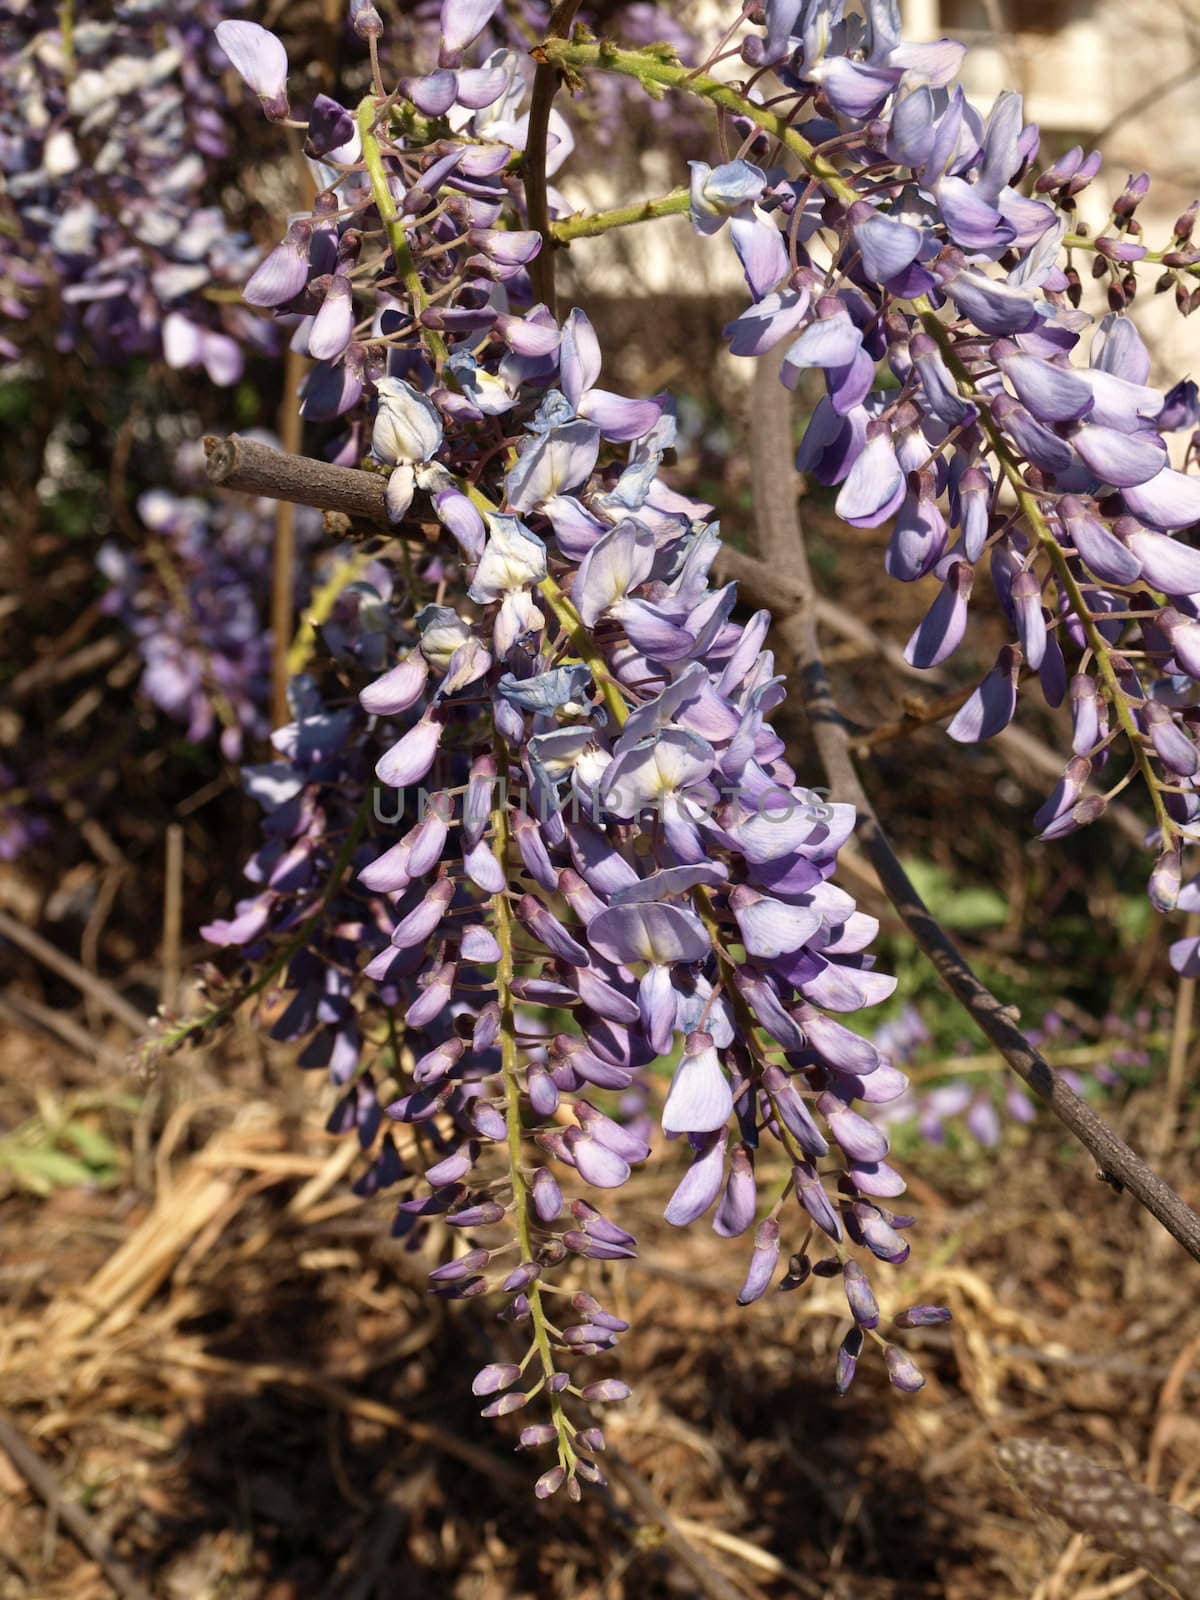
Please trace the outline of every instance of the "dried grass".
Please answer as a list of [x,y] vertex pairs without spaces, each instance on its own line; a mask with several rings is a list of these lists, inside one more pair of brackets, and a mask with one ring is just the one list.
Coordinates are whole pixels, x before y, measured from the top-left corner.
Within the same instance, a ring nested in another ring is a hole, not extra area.
[[[1149,1248],[1144,1223],[1045,1128],[999,1160],[988,1187],[946,1162],[916,1172],[920,1247],[892,1281],[884,1310],[937,1298],[954,1308],[951,1326],[909,1336],[929,1382],[916,1399],[897,1396],[869,1363],[844,1402],[833,1397],[828,1375],[845,1316],[838,1285],[827,1281],[739,1312],[731,1303],[743,1266],[737,1251],[699,1230],[681,1237],[659,1220],[670,1176],[637,1178],[624,1202],[644,1241],[641,1260],[611,1274],[605,1293],[638,1327],[623,1349],[636,1401],[611,1413],[612,1492],[577,1509],[535,1504],[511,1435],[477,1418],[468,1375],[508,1334],[470,1307],[446,1305],[423,1292],[428,1261],[388,1241],[386,1204],[349,1194],[350,1150],[319,1135],[318,1089],[284,1074],[245,1041],[181,1065],[157,1095],[159,1123],[110,1128],[129,1154],[125,1180],[105,1191],[59,1190],[46,1200],[11,1193],[0,1209],[0,1403],[113,1553],[162,1600],[370,1600],[370,1596],[601,1600],[701,1594],[864,1600],[1150,1597],[1154,1582],[1034,1510],[1001,1470],[994,1447],[1010,1436],[1047,1440],[1115,1467],[1186,1508],[1200,1500],[1200,1375],[1193,1273]],[[0,1599],[91,1600],[115,1591],[0,1454]],[[18,1119],[37,1088],[79,1075],[62,1049],[13,1030],[0,1036],[0,1118]]]

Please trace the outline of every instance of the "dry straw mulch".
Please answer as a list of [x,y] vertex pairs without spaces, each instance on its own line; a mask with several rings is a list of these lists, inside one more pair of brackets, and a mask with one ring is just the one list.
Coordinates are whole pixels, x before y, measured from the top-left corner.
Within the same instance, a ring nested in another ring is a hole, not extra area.
[[[1005,1474],[996,1447],[1017,1437],[1047,1442],[1122,1472],[1187,1510],[1200,1504],[1200,1333],[1194,1268],[1045,1125],[983,1169],[945,1158],[917,1170],[910,1195],[921,1218],[911,1263],[889,1278],[885,1314],[913,1301],[944,1300],[955,1312],[951,1326],[906,1336],[929,1381],[915,1399],[894,1393],[869,1361],[845,1401],[831,1393],[832,1357],[846,1323],[839,1285],[821,1281],[741,1311],[732,1304],[745,1254],[697,1228],[682,1237],[659,1221],[670,1175],[636,1178],[618,1213],[643,1239],[640,1261],[610,1275],[608,1301],[635,1324],[621,1357],[635,1400],[610,1412],[611,1490],[578,1508],[532,1501],[530,1463],[511,1452],[515,1434],[479,1420],[468,1379],[511,1333],[473,1306],[432,1300],[422,1282],[441,1239],[413,1254],[388,1239],[388,1203],[352,1195],[353,1149],[321,1135],[321,1089],[242,1037],[209,1055],[174,1060],[136,1111],[89,1112],[125,1153],[118,1183],[38,1197],[9,1188],[0,1205],[0,1407],[50,1488],[0,1454],[0,1600],[98,1600],[115,1593],[173,1600],[526,1600],[629,1600],[660,1596],[811,1597],[815,1600],[1096,1600],[1169,1594],[1126,1557],[1108,1555],[1035,1506]],[[95,1086],[98,1069],[13,1027],[0,1033],[0,1125],[10,1128],[42,1100]],[[1149,1098],[1126,1109],[1127,1135],[1154,1116]],[[1173,1173],[1196,1201],[1196,1172]]]

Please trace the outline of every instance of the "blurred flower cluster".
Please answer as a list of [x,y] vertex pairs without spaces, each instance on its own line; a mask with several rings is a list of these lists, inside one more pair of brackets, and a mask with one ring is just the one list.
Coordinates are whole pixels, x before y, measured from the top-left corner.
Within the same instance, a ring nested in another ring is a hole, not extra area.
[[229,386],[242,374],[244,348],[270,347],[271,330],[237,301],[251,259],[249,239],[230,228],[218,200],[218,179],[236,139],[219,77],[229,67],[212,38],[212,27],[230,8],[221,0],[181,0],[170,5],[127,0],[102,18],[43,0],[27,0],[0,10],[0,353],[13,360],[21,353],[21,324],[43,307],[60,350],[85,350],[104,365],[160,353],[172,368],[201,367],[213,383]]
[[[186,726],[186,739],[200,745],[218,733],[221,753],[229,760],[240,760],[246,740],[264,740],[270,730],[268,715],[273,640],[265,615],[270,586],[274,506],[227,496],[216,500],[176,494],[164,489],[143,492],[136,507],[145,538],[140,551],[110,540],[101,547],[96,562],[109,585],[103,608],[121,620],[134,636],[144,663],[139,692],[170,717]],[[313,544],[320,522],[314,512],[300,516],[300,548]],[[297,604],[305,599],[308,574],[302,566]]]

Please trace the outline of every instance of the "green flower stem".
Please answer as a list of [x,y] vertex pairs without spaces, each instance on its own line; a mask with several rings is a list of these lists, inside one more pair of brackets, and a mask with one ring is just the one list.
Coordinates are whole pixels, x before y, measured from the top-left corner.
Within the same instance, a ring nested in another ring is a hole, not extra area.
[[1175,836],[1175,827],[1163,803],[1157,777],[1112,661],[1109,644],[1100,632],[1063,551],[1048,524],[1035,494],[1026,484],[1018,464],[982,398],[977,393],[946,328],[927,301],[921,299],[913,302],[926,331],[937,343],[943,358],[954,376],[960,393],[978,404],[980,422],[1021,511],[1079,619],[1105,685],[1109,699],[1148,789],[1165,848]]
[[[522,1261],[533,1261],[535,1252],[529,1216],[529,1194],[523,1171],[524,1152],[516,1020],[513,994],[514,962],[513,918],[506,893],[502,892],[492,897],[495,938],[501,950],[496,972],[496,986],[501,1015],[500,1037],[501,1071],[504,1089],[509,1174],[513,1197],[515,1230]],[[535,1280],[527,1289],[534,1345],[546,1384],[556,1371],[540,1284]],[[551,1417],[557,1433],[560,1464],[571,1473],[575,1458],[561,1394],[550,1392]],[[494,853],[506,878],[511,833],[506,806],[502,798],[492,813],[492,841]],[[496,747],[502,774],[507,771],[507,748],[497,734]]]
[[322,920],[327,904],[341,886],[344,873],[364,833],[371,808],[372,790],[368,788],[345,839],[332,865],[329,877],[315,907],[297,931],[253,981],[230,999],[198,1015],[175,1023],[157,1033],[141,1047],[136,1058],[140,1065],[148,1066],[161,1055],[172,1053],[183,1046],[191,1036],[218,1027],[231,1018],[242,1005],[262,991],[304,945]]
[[639,82],[653,98],[660,98],[663,91],[679,91],[694,95],[734,114],[748,118],[800,157],[808,171],[847,206],[860,198],[834,165],[818,152],[814,145],[782,118],[740,94],[727,84],[705,73],[693,73],[673,59],[674,52],[663,53],[665,46],[642,51],[621,50],[607,41],[577,42],[547,39],[534,58],[559,67],[569,76],[591,68],[627,76]]
[[[1155,251],[1147,250],[1146,254],[1137,262],[1114,262],[1109,264],[1122,271],[1133,269],[1140,265],[1164,264],[1164,257],[1189,247],[1174,244],[1169,248]],[[1078,233],[1066,233],[1062,242],[1067,249],[1078,249],[1098,253],[1096,238]],[[1174,267],[1170,270],[1195,276],[1200,276],[1200,262],[1187,265]]]
[[615,229],[671,215],[687,213],[690,202],[690,191],[686,188],[676,188],[664,196],[589,214],[580,213],[551,224],[551,232],[555,240],[564,244],[578,238],[597,237]]
[[[375,128],[377,106],[374,96],[367,96],[358,104],[356,119],[362,145],[363,160],[371,183],[372,195],[384,226],[397,270],[409,293],[415,320],[425,308],[427,299],[390,186]],[[441,335],[431,330],[422,330],[439,367],[444,363],[448,352]]]
[[567,636],[579,659],[588,666],[605,702],[606,707],[618,728],[623,727],[629,713],[620,684],[596,648],[590,634],[573,605],[553,578],[548,576],[539,583],[538,587]]
[[75,42],[75,7],[74,0],[61,0],[59,11],[60,34],[63,59],[63,75],[65,84],[70,87],[74,79],[76,63]]

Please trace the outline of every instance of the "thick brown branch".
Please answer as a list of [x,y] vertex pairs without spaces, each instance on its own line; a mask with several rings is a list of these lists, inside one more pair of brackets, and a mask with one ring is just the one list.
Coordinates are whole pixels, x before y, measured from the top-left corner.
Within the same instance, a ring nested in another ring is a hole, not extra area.
[[750,441],[757,527],[763,558],[803,596],[797,611],[781,620],[780,632],[797,663],[801,691],[813,738],[834,797],[854,805],[858,813],[856,838],[875,869],[885,893],[945,984],[1012,1068],[1094,1158],[1105,1180],[1130,1192],[1196,1260],[1200,1260],[1200,1216],[1077,1096],[1070,1090],[1017,1027],[1013,1015],[979,979],[917,893],[876,816],[854,766],[849,736],[831,691],[819,649],[811,577],[797,509],[790,432],[790,409],[782,400],[777,378],[768,363],[761,363],[755,380]]
[[[550,112],[561,74],[557,66],[539,61],[534,74],[524,158],[524,183],[529,226],[541,235],[541,250],[529,267],[535,300],[544,304],[553,316],[557,317],[554,258],[558,245],[552,231],[548,205],[547,176],[548,135]],[[547,38],[567,38],[581,0],[561,0],[552,13],[547,26]]]
[[209,436],[204,439],[208,479],[215,485],[328,511],[337,511],[384,528],[388,526],[385,498],[386,478],[369,472],[339,467],[299,455],[289,454],[236,434],[223,438]]

